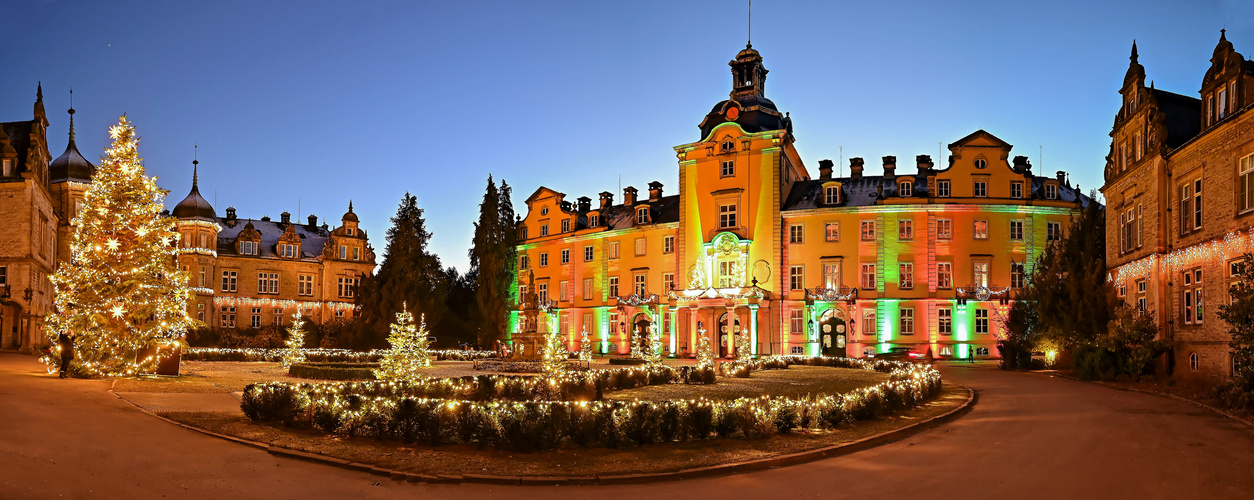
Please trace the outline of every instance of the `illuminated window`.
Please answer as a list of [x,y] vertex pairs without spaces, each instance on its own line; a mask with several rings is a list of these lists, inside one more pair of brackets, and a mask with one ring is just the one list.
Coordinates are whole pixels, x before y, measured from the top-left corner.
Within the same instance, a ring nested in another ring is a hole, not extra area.
[[824,287],[835,290],[840,288],[840,264],[824,264]]
[[839,223],[825,223],[825,240],[829,242],[835,242],[839,241]]
[[1144,278],[1136,281],[1137,305],[1138,309],[1145,312],[1147,309],[1147,299],[1146,295],[1147,291],[1147,282]]
[[[198,280],[199,284],[198,286],[202,288],[206,287],[206,266],[199,266],[199,271]],[[0,284],[3,284],[3,280],[0,278]]]
[[610,277],[608,287],[608,293],[610,297],[619,297],[619,277]]
[[973,197],[987,197],[987,180],[980,179],[982,180],[975,180],[973,186]]
[[861,266],[861,287],[864,289],[877,289],[876,267],[876,264],[863,263]]
[[948,289],[952,288],[952,262],[937,262],[937,287],[941,289]]
[[1011,181],[1011,198],[1023,198],[1023,191],[1024,183],[1021,181]]
[[663,242],[663,252],[667,254],[675,252],[675,237],[671,236],[665,236]]
[[862,315],[863,327],[863,335],[875,335],[877,331],[876,312],[875,310],[864,310]]
[[7,159],[0,160],[0,174],[6,177],[10,177],[14,176],[13,159]]
[[1185,324],[1203,324],[1203,277],[1202,268],[1198,267],[1190,270],[1185,270],[1182,274],[1182,290],[1184,309],[1184,315],[1183,319]]
[[789,232],[789,244],[803,244],[804,226],[800,224],[794,224],[790,225]]
[[570,249],[562,249],[560,252],[560,264],[568,264],[570,260]]
[[235,328],[235,306],[227,306],[223,305],[220,309],[221,326],[224,328]]
[[973,285],[977,287],[988,287],[989,271],[989,262],[973,262]]
[[988,239],[988,222],[985,220],[975,220],[974,223],[974,228],[973,235],[975,239]]
[[283,309],[280,307],[272,308],[272,325],[277,326],[283,326]]
[[913,263],[899,263],[899,288],[904,289],[913,289]]
[[360,247],[353,246],[352,256],[352,260],[360,260]]
[[735,162],[732,160],[726,160],[721,162],[721,176],[726,177],[735,176]]
[[803,266],[790,266],[790,290],[801,290],[804,288],[803,275]]
[[201,303],[197,303],[197,320],[203,322],[205,319],[205,315],[204,308],[205,304]]
[[1010,220],[1009,235],[1011,240],[1024,240],[1024,221],[1020,220]]
[[907,220],[898,220],[899,230],[898,240],[913,240],[913,221],[908,219]]
[[790,311],[790,326],[789,331],[793,334],[805,334],[805,328],[804,309],[794,309]]
[[1198,371],[1200,368],[1200,359],[1199,355],[1195,352],[1194,352],[1189,355],[1189,367],[1191,371]]
[[663,273],[663,291],[668,292],[675,288],[675,277],[674,273]]
[[938,323],[938,333],[940,334],[947,335],[952,334],[952,308],[941,308],[937,309]]
[[989,310],[985,308],[977,308],[975,311],[975,334],[989,334]]
[[936,197],[951,197],[951,185],[950,180],[937,180],[937,186]]
[[861,241],[875,241],[876,237],[875,221],[861,221]]
[[722,204],[719,206],[720,222],[720,228],[733,228],[737,227],[737,208],[736,204]]
[[549,298],[548,289],[548,284],[543,282],[536,285],[537,291],[537,300],[542,304],[548,302]]
[[899,313],[899,321],[900,333],[904,335],[910,335],[914,334],[914,308],[900,308]]
[[952,239],[952,220],[948,219],[937,219],[936,224],[937,239],[946,240]]

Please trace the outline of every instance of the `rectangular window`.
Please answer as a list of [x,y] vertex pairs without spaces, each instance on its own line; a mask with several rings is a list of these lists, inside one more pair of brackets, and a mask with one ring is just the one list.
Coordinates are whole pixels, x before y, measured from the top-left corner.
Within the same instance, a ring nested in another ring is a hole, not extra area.
[[340,246],[339,258],[342,260],[347,260],[347,246],[341,245],[343,246]]
[[876,237],[875,221],[861,221],[861,241],[875,241]]
[[910,335],[914,334],[914,308],[900,308],[899,313],[899,319],[900,333],[904,335]]
[[646,278],[646,274],[637,274],[633,276],[633,285],[634,293],[639,296],[643,296],[647,294]]
[[904,289],[913,289],[913,263],[899,263],[899,288]]
[[875,273],[876,264],[863,263],[861,266],[861,287],[864,289],[876,289],[877,285],[876,272]]
[[583,279],[583,300],[592,300],[593,296],[593,279],[589,278]]
[[794,309],[790,311],[790,326],[789,331],[793,334],[805,334],[805,327],[804,310],[800,309]]
[[863,310],[862,318],[863,322],[863,335],[875,335],[877,331],[876,311],[872,309],[873,310]]
[[1221,88],[1218,92],[1217,103],[1218,113],[1218,118],[1221,120],[1227,116],[1227,106],[1228,102],[1227,95],[1227,88]]
[[352,298],[355,294],[355,290],[359,280],[357,278],[347,277],[338,277],[337,292],[339,297],[344,298]]
[[1011,198],[1023,198],[1023,189],[1024,183],[1021,181],[1011,181]]
[[952,334],[952,309],[948,308],[937,309],[938,321],[938,333],[940,334],[947,335]]
[[1134,134],[1134,159],[1137,161],[1141,160],[1143,156],[1143,143],[1142,138],[1140,132]]
[[352,256],[352,260],[360,260],[360,247],[353,246]]
[[540,233],[541,237],[546,236],[550,233],[549,232],[547,224],[544,224],[540,226]]
[[560,260],[561,264],[568,264],[570,261],[570,249],[562,249],[560,252]]
[[608,286],[608,293],[610,297],[619,297],[619,277],[610,277]]
[[565,233],[570,231],[570,220],[568,219],[564,219],[562,220],[561,221],[561,232]]
[[313,275],[298,275],[298,295],[305,296],[313,296]]
[[198,286],[202,288],[206,287],[206,266],[199,266],[199,274],[198,276],[199,280],[199,284]]
[[803,266],[790,266],[790,290],[801,290],[804,288],[803,277]]
[[250,327],[256,329],[261,327],[261,307],[254,307],[251,311]]
[[1023,288],[1025,284],[1024,263],[1011,262],[1010,267],[1010,272],[1011,288]]
[[665,293],[675,289],[675,277],[674,273],[663,273],[663,292]]
[[907,220],[898,220],[899,230],[898,239],[907,241],[912,240],[914,235],[913,228],[913,221],[908,219]]
[[644,256],[646,253],[646,242],[645,238],[636,238],[634,244],[635,242],[635,256]]
[[205,321],[205,304],[201,303],[197,303],[197,320],[203,322]]
[[221,326],[224,328],[235,328],[235,306],[221,306],[220,310]]
[[838,290],[840,286],[840,268],[839,264],[824,264],[823,268],[824,270],[824,287],[835,290]]
[[973,285],[977,287],[987,287],[989,278],[989,262],[975,262],[973,265]]
[[1193,229],[1196,230],[1201,228],[1202,222],[1202,180],[1199,178],[1194,181],[1194,196]]
[[548,261],[547,252],[546,252],[539,254],[539,266],[541,267],[545,267],[548,265]]
[[619,242],[611,242],[609,245],[609,259],[619,259]]
[[536,285],[537,291],[537,299],[539,303],[543,304],[549,301],[548,287],[548,283],[543,282]]
[[640,225],[649,223],[649,209],[646,207],[639,207],[637,211],[636,223]]
[[1136,281],[1137,305],[1138,309],[1145,312],[1147,305],[1147,299],[1146,295],[1147,289],[1147,282],[1144,278]]
[[279,286],[279,273],[269,273],[267,278],[269,285],[269,289],[271,294],[276,294],[280,293]]
[[1136,246],[1139,248],[1143,246],[1143,222],[1142,211],[1143,205],[1138,204],[1136,211],[1136,225],[1135,229],[1136,237]]
[[238,271],[222,271],[222,282],[221,291],[226,292],[233,292],[237,291],[237,283]]
[[0,286],[7,285],[7,266],[0,266]]
[[952,262],[937,262],[937,287],[940,289],[948,289],[952,288]]
[[1057,222],[1047,222],[1047,241],[1061,241],[1061,223]]
[[590,245],[584,247],[584,261],[589,262],[593,260],[594,256],[594,247]]
[[985,220],[976,220],[974,222],[973,237],[976,239],[988,239],[989,236],[988,231],[988,222]]
[[951,197],[950,180],[937,180],[937,190],[936,197]]
[[977,308],[975,311],[975,334],[989,334],[989,310],[984,308]]
[[1058,198],[1058,186],[1054,184],[1047,184],[1044,186],[1045,194],[1045,198],[1048,199],[1053,200]]
[[570,292],[570,281],[564,281],[557,284],[557,300],[563,302],[570,300],[570,295],[566,294]]
[[589,215],[589,227],[598,227],[599,225],[599,214]]
[[611,312],[609,315],[609,333],[612,335],[618,333],[619,329],[618,320],[618,314],[615,312]]
[[519,239],[522,240],[526,240],[528,237],[528,228],[524,226],[525,227],[522,227],[519,235]]
[[789,226],[789,244],[803,244],[804,226],[800,224],[794,224]]
[[724,177],[735,176],[735,162],[732,160],[726,160],[721,162],[721,176]]
[[830,186],[825,188],[824,192],[825,196],[825,203],[829,205],[834,205],[839,203],[840,188],[834,186]]
[[666,254],[675,253],[675,236],[665,236],[663,242],[663,252]]
[[529,257],[526,255],[520,255],[519,258],[519,269],[524,270],[529,269]]
[[1024,240],[1023,232],[1024,234],[1024,221],[1020,220],[1015,220],[1010,222],[1009,232],[1011,240]]
[[946,240],[952,239],[952,220],[948,219],[938,219],[936,222],[937,239]]
[[981,180],[975,180],[973,187],[973,197],[987,197],[987,180]]
[[722,204],[719,206],[720,222],[720,228],[733,228],[737,227],[737,206],[734,204]]
[[1192,207],[1193,195],[1192,190],[1193,184],[1189,182],[1180,186],[1178,190],[1179,213],[1178,217],[1179,223],[1179,234],[1184,235],[1191,231],[1192,225]]
[[839,223],[825,223],[825,240],[829,242],[835,242],[839,241]]

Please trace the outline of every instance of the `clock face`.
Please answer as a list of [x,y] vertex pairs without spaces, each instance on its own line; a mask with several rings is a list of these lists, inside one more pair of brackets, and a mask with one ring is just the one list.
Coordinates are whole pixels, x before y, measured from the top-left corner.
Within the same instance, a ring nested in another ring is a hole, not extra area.
[[736,120],[739,115],[739,108],[735,107],[730,107],[725,111],[725,115],[728,120]]

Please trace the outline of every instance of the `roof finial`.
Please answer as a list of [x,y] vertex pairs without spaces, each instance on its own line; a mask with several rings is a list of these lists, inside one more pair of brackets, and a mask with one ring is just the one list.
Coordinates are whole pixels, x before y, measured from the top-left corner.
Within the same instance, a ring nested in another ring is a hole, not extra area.
[[747,47],[752,47],[751,42],[751,18],[752,4],[752,0],[748,0],[748,26],[747,43]]
[[1132,45],[1130,59],[1133,64],[1138,63],[1138,53],[1137,46],[1135,38]]
[[42,101],[43,98],[42,93],[42,88],[41,81],[37,82],[37,101]]
[[193,179],[193,188],[194,190],[198,189],[198,143],[194,143],[194,157],[193,164],[194,168]]
[[1222,29],[1221,30],[1221,36],[1220,40],[1222,41],[1226,41],[1226,27]]
[[70,95],[70,107],[68,110],[68,114],[70,115],[69,134],[69,140],[72,144],[75,141],[76,137],[74,121],[74,115],[76,112],[73,106],[72,101],[72,96],[73,92],[71,87],[69,91]]
[[353,213],[353,204],[351,198],[350,200],[348,210],[349,213]]

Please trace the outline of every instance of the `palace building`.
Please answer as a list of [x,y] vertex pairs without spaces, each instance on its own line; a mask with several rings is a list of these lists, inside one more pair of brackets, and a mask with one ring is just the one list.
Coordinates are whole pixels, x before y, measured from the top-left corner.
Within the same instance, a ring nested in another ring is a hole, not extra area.
[[1133,43],[1129,66],[1121,87],[1122,104],[1115,117],[1102,191],[1108,201],[1107,230],[1107,261],[1111,280],[1124,300],[1154,314],[1162,337],[1173,345],[1169,366],[1176,375],[1231,376],[1236,370],[1229,349],[1228,325],[1217,317],[1217,305],[1230,301],[1228,290],[1240,268],[1241,254],[1254,250],[1254,108],[1254,63],[1244,58],[1222,32],[1195,98],[1146,85],[1146,71],[1138,61],[1137,46]]
[[[765,96],[766,70],[760,53],[749,45],[730,62],[733,82],[730,98],[716,103],[700,124],[699,141],[674,147],[679,162],[676,194],[664,195],[662,182],[650,182],[647,198],[630,186],[616,205],[613,193],[601,192],[596,206],[588,196],[568,201],[564,193],[542,186],[527,200],[527,216],[519,222],[519,303],[510,332],[560,329],[572,350],[578,349],[585,330],[599,353],[628,353],[634,336],[658,327],[667,353],[686,357],[695,354],[699,337],[708,339],[717,356],[732,356],[738,348],[750,349],[754,355],[791,354],[861,356],[903,345],[939,357],[998,356],[995,346],[1015,288],[1022,286],[1035,260],[1051,240],[1060,239],[1080,209],[1093,201],[1069,183],[1062,171],[1053,177],[1035,176],[1026,157],[1010,157],[1011,145],[980,129],[950,145],[949,165],[938,169],[929,155],[918,155],[912,171],[898,171],[896,157],[884,156],[882,175],[864,175],[864,159],[851,157],[849,177],[832,177],[833,161],[818,161],[818,178],[813,178],[796,149],[792,120]],[[534,321],[538,310],[552,315],[550,321]]]
[[289,212],[283,212],[278,222],[264,216],[258,220],[238,218],[234,207],[227,207],[225,217],[218,217],[213,207],[200,194],[198,188],[198,161],[194,161],[192,191],[172,209],[180,235],[179,265],[191,276],[194,294],[189,306],[189,314],[209,327],[219,329],[251,329],[288,325],[292,315],[298,311],[315,323],[347,321],[353,316],[356,289],[362,278],[373,272],[376,257],[350,201],[339,227],[332,229],[325,223],[319,226],[317,216],[310,214],[306,223],[292,222]]

